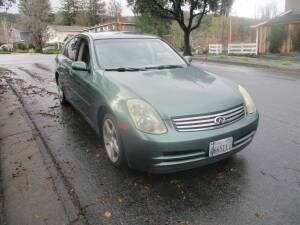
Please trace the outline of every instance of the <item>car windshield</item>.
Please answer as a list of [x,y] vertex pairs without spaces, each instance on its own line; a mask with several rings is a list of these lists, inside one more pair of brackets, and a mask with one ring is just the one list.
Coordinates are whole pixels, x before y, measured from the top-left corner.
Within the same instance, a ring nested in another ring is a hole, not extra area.
[[107,39],[103,40],[95,40],[95,46],[97,57],[102,68],[109,70],[117,70],[121,71],[125,70],[150,69],[157,69],[174,68],[183,67],[187,65],[183,59],[167,44],[159,39]]

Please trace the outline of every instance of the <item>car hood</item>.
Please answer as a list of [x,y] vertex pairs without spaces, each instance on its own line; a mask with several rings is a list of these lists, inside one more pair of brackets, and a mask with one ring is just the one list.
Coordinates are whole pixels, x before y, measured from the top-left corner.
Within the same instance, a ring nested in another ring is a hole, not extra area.
[[189,67],[183,68],[164,70],[156,70],[132,72],[106,72],[106,77],[118,85],[121,85],[131,92],[133,96],[143,99],[152,105],[160,114],[162,118],[167,119],[179,116],[208,114],[229,109],[239,105],[243,104],[243,100],[238,90],[238,86],[235,84],[227,80],[207,72],[201,70],[190,65]]

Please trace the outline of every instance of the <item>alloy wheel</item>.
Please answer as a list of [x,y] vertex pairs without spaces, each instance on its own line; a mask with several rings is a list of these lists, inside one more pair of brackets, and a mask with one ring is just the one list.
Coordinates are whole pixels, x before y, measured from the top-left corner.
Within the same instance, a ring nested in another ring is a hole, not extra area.
[[105,149],[110,160],[114,163],[115,163],[118,161],[119,157],[120,149],[118,144],[117,133],[116,129],[112,120],[107,118],[104,122],[103,125],[103,137],[104,141]]

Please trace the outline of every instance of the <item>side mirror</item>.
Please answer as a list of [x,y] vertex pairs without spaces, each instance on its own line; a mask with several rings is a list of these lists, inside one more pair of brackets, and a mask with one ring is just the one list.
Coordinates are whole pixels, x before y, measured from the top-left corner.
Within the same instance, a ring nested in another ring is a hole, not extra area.
[[191,64],[192,60],[192,57],[190,56],[184,56],[185,60],[189,63],[187,64]]
[[73,70],[82,71],[89,71],[89,70],[86,63],[81,61],[77,61],[72,63],[72,68]]

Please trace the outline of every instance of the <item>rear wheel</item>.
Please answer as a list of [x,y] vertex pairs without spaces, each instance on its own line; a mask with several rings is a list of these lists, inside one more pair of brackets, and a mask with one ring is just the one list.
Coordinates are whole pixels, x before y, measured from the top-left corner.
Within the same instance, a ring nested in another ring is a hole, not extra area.
[[63,87],[59,79],[57,79],[57,80],[58,96],[59,100],[62,105],[66,105],[67,104],[67,100],[66,100],[64,92]]
[[104,117],[102,125],[102,134],[104,146],[105,149],[108,157],[110,161],[114,166],[119,167],[123,166],[125,163],[125,159],[124,154],[121,143],[119,132],[116,121],[113,116],[109,113],[107,113]]

